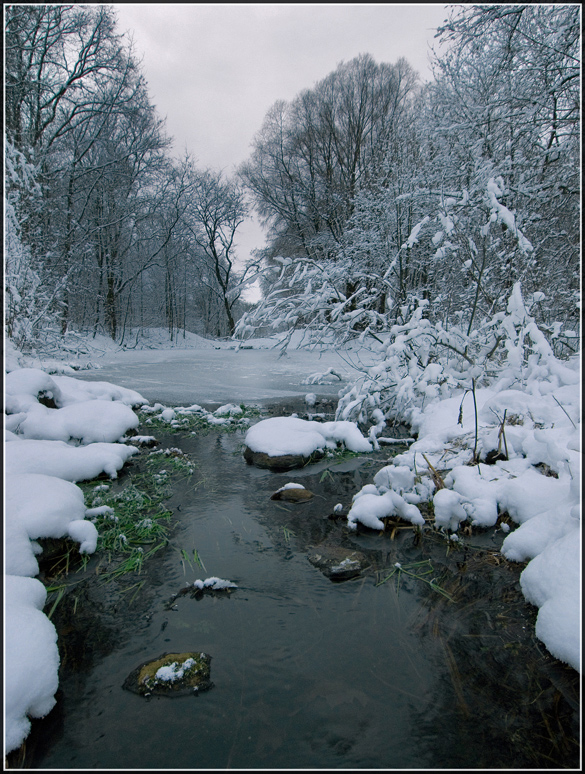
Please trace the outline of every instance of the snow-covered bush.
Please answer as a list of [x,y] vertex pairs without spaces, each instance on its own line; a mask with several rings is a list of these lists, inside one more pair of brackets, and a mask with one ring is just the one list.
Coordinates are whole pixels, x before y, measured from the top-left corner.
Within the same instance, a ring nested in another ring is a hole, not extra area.
[[565,383],[574,383],[577,374],[556,358],[548,341],[531,316],[522,296],[520,283],[516,283],[510,296],[507,309],[482,322],[469,334],[460,326],[453,326],[446,330],[441,322],[432,322],[424,317],[426,304],[422,301],[405,324],[392,326],[388,342],[379,346],[379,362],[367,369],[364,375],[346,388],[339,401],[336,418],[340,420],[351,420],[374,425],[373,435],[379,435],[388,420],[407,424],[417,431],[424,407],[449,397],[456,391],[473,391],[483,386],[494,385],[498,391],[513,386],[533,390],[550,391]]

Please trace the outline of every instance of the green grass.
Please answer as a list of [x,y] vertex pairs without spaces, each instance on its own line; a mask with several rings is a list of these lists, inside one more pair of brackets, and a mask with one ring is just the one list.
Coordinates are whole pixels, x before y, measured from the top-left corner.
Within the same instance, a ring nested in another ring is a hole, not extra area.
[[164,476],[167,477],[172,474],[182,474],[186,476],[191,476],[195,471],[196,467],[188,455],[177,448],[167,448],[165,449],[155,450],[150,452],[146,462],[147,471],[155,477],[155,484],[162,484],[166,483]]
[[375,585],[379,586],[385,583],[391,578],[396,575],[396,581],[397,591],[399,591],[399,587],[402,574],[412,577],[429,585],[432,589],[445,597],[452,602],[454,601],[453,597],[449,594],[437,584],[435,578],[430,579],[426,576],[434,574],[434,569],[429,559],[404,565],[398,562],[396,562],[391,572],[382,580]]
[[[135,477],[120,491],[103,494],[100,486],[99,504],[109,507],[113,511],[96,517],[94,522],[98,530],[97,552],[113,555],[118,561],[116,568],[104,574],[109,579],[130,573],[140,573],[145,560],[167,544],[170,527],[171,511],[164,507],[164,502],[171,494],[168,477],[152,472]],[[97,501],[89,491],[88,507],[95,507]]]
[[108,570],[102,574],[106,581],[142,573],[144,562],[168,544],[171,527],[172,512],[165,506],[165,502],[172,494],[174,483],[192,476],[197,468],[188,455],[176,448],[167,448],[148,452],[144,461],[144,472],[130,475],[124,485],[87,482],[82,485],[88,509],[107,506],[108,512],[94,516],[93,520],[98,531],[97,554],[108,555]]
[[174,419],[170,422],[166,421],[155,415],[150,415],[149,409],[142,409],[141,423],[150,430],[159,430],[167,432],[206,432],[212,429],[216,429],[225,432],[232,432],[249,426],[250,420],[260,415],[260,408],[240,404],[241,414],[219,418],[227,421],[219,422],[211,421],[213,414],[204,410],[200,412],[176,413]]
[[197,566],[201,568],[206,572],[207,571],[203,562],[196,549],[194,548],[192,552],[192,557],[184,548],[180,549],[175,548],[179,553],[181,557],[181,562],[183,569],[184,575],[186,575],[186,565],[193,569]]
[[290,537],[295,535],[294,531],[293,531],[289,529],[285,526],[282,527],[282,528],[285,541],[287,544],[290,542]]

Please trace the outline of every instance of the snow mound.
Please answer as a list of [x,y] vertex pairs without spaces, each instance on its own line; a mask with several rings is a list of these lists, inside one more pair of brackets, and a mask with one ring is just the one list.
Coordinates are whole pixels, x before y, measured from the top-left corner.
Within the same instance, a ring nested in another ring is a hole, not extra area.
[[381,493],[370,489],[371,485],[367,485],[354,496],[353,503],[347,518],[349,528],[355,530],[358,522],[371,529],[384,530],[384,524],[381,519],[392,516],[396,516],[417,526],[424,526],[424,518],[416,506],[406,502],[400,494],[392,490]]
[[57,644],[57,633],[52,623],[42,612],[47,593],[41,582],[34,578],[5,575],[5,653],[5,752],[10,752],[20,746],[30,731],[30,717],[39,718],[49,713],[56,703],[54,695],[58,687],[58,671],[60,660]]
[[7,444],[5,466],[7,476],[17,473],[40,473],[75,482],[93,479],[104,472],[112,478],[117,478],[117,473],[131,456],[139,452],[138,448],[115,443],[95,443],[82,447],[73,447],[62,441],[38,440],[23,440],[19,439]]
[[87,383],[67,376],[51,376],[39,368],[19,368],[23,361],[11,352],[9,371],[6,375],[5,464],[5,653],[6,672],[5,693],[5,748],[8,753],[20,746],[30,731],[30,718],[44,717],[53,707],[58,683],[59,655],[55,628],[42,611],[46,598],[45,587],[33,577],[39,572],[37,557],[42,551],[37,539],[67,537],[79,543],[79,553],[92,553],[96,550],[98,535],[95,525],[88,519],[82,491],[72,482],[91,479],[105,472],[112,477],[138,449],[115,442],[140,422],[130,406],[147,403],[138,393],[106,382]]
[[[61,538],[68,536],[75,540],[83,531],[83,542],[88,553],[95,551],[97,540],[97,531],[94,525],[84,520],[86,510],[82,491],[72,483],[55,477],[41,474],[17,474],[7,477],[5,495],[5,515],[6,531],[5,542],[6,560],[5,571],[14,575],[29,575],[38,573],[38,565],[34,558],[34,564],[29,570],[20,557],[19,545],[22,535],[31,540],[43,537]],[[79,527],[78,522],[83,523],[85,527]]]
[[357,452],[372,452],[372,445],[364,437],[355,423],[347,421],[329,422],[322,423],[293,417],[273,417],[259,422],[248,430],[244,441],[251,451],[264,453],[271,457],[286,455],[301,455],[307,457],[319,450],[336,448],[338,443],[344,444],[347,449]]
[[39,402],[39,398],[52,400],[57,407],[64,407],[73,404],[93,400],[116,401],[127,406],[139,406],[149,403],[138,392],[106,382],[87,382],[68,376],[52,376],[37,368],[18,368],[5,375],[6,412],[11,414],[28,410]]
[[139,419],[131,408],[121,403],[101,400],[95,400],[82,403],[71,404],[60,409],[52,409],[40,404],[30,407],[27,416],[18,424],[18,432],[26,439],[60,440],[65,441],[75,440],[84,445],[100,442],[117,442],[129,429],[138,427]]

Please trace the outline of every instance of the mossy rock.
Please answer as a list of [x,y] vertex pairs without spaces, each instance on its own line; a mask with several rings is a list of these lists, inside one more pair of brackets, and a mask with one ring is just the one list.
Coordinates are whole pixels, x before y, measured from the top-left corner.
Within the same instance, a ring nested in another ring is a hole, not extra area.
[[174,697],[190,695],[196,695],[214,686],[210,679],[210,666],[211,656],[202,652],[187,652],[183,653],[165,653],[151,661],[145,662],[132,671],[123,684],[123,688],[143,696],[156,695]]

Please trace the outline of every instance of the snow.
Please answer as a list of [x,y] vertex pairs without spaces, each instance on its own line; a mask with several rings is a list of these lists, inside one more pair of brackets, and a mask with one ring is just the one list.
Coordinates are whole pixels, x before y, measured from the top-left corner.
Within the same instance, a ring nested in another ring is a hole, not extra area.
[[187,671],[195,664],[195,660],[192,658],[187,658],[180,666],[176,661],[167,666],[160,667],[155,674],[155,678],[167,682],[174,682],[182,679],[186,671]]
[[[97,541],[97,530],[93,524],[83,521],[86,513],[83,494],[79,488],[71,483],[55,477],[41,474],[15,474],[7,478],[5,491],[6,525],[12,532],[22,532],[31,540],[43,537],[59,538],[68,536],[79,542],[87,543],[85,550],[89,553],[94,552]],[[5,572],[15,575],[31,575],[28,571],[23,572],[19,571],[20,560],[19,551],[8,550],[6,555]],[[33,576],[38,572],[38,565],[35,566]],[[12,548],[8,539],[6,548]],[[82,541],[78,538],[83,534]]]
[[[552,655],[580,671],[581,550],[580,519],[581,480],[580,358],[558,361],[524,306],[518,287],[514,289],[499,331],[506,331],[505,358],[494,377],[471,390],[471,378],[478,379],[478,369],[458,372],[446,362],[428,362],[399,371],[401,353],[413,342],[424,348],[428,323],[421,314],[410,323],[398,327],[385,343],[386,352],[369,371],[378,388],[386,379],[395,381],[396,410],[418,436],[354,496],[347,518],[347,528],[383,529],[386,517],[398,517],[420,528],[426,523],[417,505],[433,501],[436,528],[451,542],[465,542],[457,533],[464,522],[477,529],[498,528],[505,534],[501,552],[511,562],[528,562],[519,579],[526,600],[538,608],[535,633]],[[42,611],[47,593],[35,576],[38,572],[39,538],[67,536],[79,543],[80,552],[95,552],[97,533],[92,521],[100,509],[86,509],[77,483],[105,473],[113,478],[137,449],[119,441],[137,422],[131,406],[140,406],[152,416],[172,421],[184,414],[199,413],[210,421],[226,422],[241,415],[237,403],[226,403],[211,413],[192,401],[199,391],[184,387],[185,407],[150,406],[135,389],[45,372],[7,346],[5,390],[5,556],[6,752],[16,749],[30,732],[30,718],[41,717],[54,707],[59,663],[55,628]],[[404,443],[404,439],[381,438],[386,416],[361,382],[341,390],[337,422],[319,422],[292,417],[275,417],[257,422],[246,432],[245,444],[270,456],[310,453],[343,445],[354,452],[367,453],[383,441]],[[232,343],[213,353],[223,360],[198,360],[198,370],[209,369],[210,379],[230,381],[241,343]],[[307,385],[339,380],[333,367],[314,373],[314,362],[299,360],[290,341],[287,364]],[[356,423],[360,411],[369,404],[373,431],[365,438]],[[234,588],[234,583],[216,577],[195,581],[195,588]],[[487,465],[485,454],[505,446],[508,458]],[[136,352],[116,353],[119,364],[135,362]],[[269,340],[250,341],[245,347],[266,348]],[[444,487],[436,489],[434,470],[441,474]],[[163,351],[154,353],[153,362],[165,363]],[[290,394],[284,383],[274,393]],[[509,515],[509,523],[499,521],[501,514]],[[474,449],[480,462],[471,465]],[[220,361],[225,365],[220,374],[215,369]],[[302,487],[291,482],[281,488]]]
[[[579,447],[580,425],[572,426],[579,413],[579,387],[573,384],[571,391],[563,390],[565,412],[560,408],[553,393],[536,397],[519,390],[494,395],[491,390],[478,390],[479,448],[484,453],[497,446],[498,419],[490,409],[496,406],[516,411],[514,420],[521,423],[505,428],[509,459],[487,464],[469,465],[474,442],[473,412],[459,425],[458,418],[461,395],[432,404],[422,412],[418,423],[419,437],[406,452],[395,457],[392,464],[379,471],[372,485],[366,485],[356,497],[348,516],[348,526],[355,530],[357,521],[372,529],[383,529],[382,517],[396,515],[415,524],[425,523],[417,512],[405,509],[432,494],[436,527],[455,533],[465,520],[480,528],[494,527],[500,513],[507,513],[518,526],[505,537],[501,552],[508,560],[517,562],[531,560],[519,578],[526,600],[539,607],[535,632],[553,655],[580,671],[580,475],[581,463]],[[449,470],[444,478],[445,488],[435,490],[424,455],[435,469]],[[421,481],[415,484],[415,471]],[[510,529],[502,523],[505,534]]]
[[229,588],[237,588],[237,584],[230,581],[213,576],[204,580],[198,579],[194,581],[193,586],[199,589],[210,588],[214,590],[221,590]]
[[304,489],[306,488],[302,485],[297,483],[291,482],[290,482],[279,488],[276,492],[280,492],[285,491],[291,489]]
[[6,753],[18,748],[30,731],[30,718],[43,717],[53,708],[58,684],[59,655],[55,627],[42,611],[46,600],[46,589],[34,576],[39,573],[38,556],[43,551],[37,540],[43,538],[69,538],[79,544],[79,552],[92,554],[97,548],[98,531],[90,519],[96,516],[96,509],[86,510],[82,490],[73,482],[95,478],[103,472],[115,478],[118,471],[138,449],[116,442],[129,430],[138,426],[138,418],[130,406],[144,404],[145,400],[137,392],[104,382],[86,383],[73,378],[52,376],[36,368],[14,368],[5,376],[5,508],[4,531],[5,644],[6,678],[5,705]]
[[264,453],[271,457],[286,455],[301,455],[307,458],[316,451],[336,448],[338,443],[343,443],[347,449],[357,452],[372,452],[372,445],[363,436],[355,423],[350,421],[320,422],[292,417],[273,417],[261,421],[249,429],[245,437],[245,442],[251,451]]
[[[380,519],[392,516],[397,516],[418,526],[423,526],[425,522],[418,508],[413,504],[407,503],[401,495],[391,490],[382,493],[368,489],[368,484],[354,496],[352,506],[348,514],[348,528],[356,530],[358,521],[367,527],[378,530],[384,530],[384,524]],[[374,489],[373,485],[369,485]]]
[[487,186],[487,194],[492,212],[492,217],[505,224],[508,229],[518,238],[519,246],[524,253],[529,253],[534,250],[533,246],[517,226],[515,215],[504,205],[497,199],[504,194],[504,183],[502,178],[495,179],[490,177]]
[[[540,608],[535,632],[551,653],[580,671],[580,514],[581,490],[580,357],[559,361],[528,311],[518,282],[512,290],[505,313],[498,314],[474,340],[452,326],[449,332],[423,318],[424,305],[420,305],[406,324],[392,327],[390,341],[381,345],[379,362],[340,394],[337,417],[372,422],[370,438],[376,446],[385,421],[380,396],[383,388],[391,396],[389,416],[404,420],[419,437],[405,452],[396,456],[356,498],[348,516],[348,527],[355,530],[358,522],[372,529],[382,529],[384,516],[397,515],[417,523],[414,518],[400,514],[401,503],[390,502],[390,491],[412,506],[432,500],[435,526],[452,540],[463,522],[479,529],[494,528],[505,513],[517,527],[513,530],[503,521],[499,527],[505,535],[501,552],[509,561],[529,562],[520,579],[525,598]],[[502,340],[502,354],[489,379],[481,363],[485,352],[493,350],[494,334]],[[451,361],[435,347],[438,340],[473,356],[466,361]],[[489,190],[495,208],[500,190],[495,182]],[[489,455],[498,451],[508,458],[489,464]],[[445,486],[438,489],[434,472],[439,471]],[[499,208],[494,217],[512,217]]]
[[5,677],[5,752],[18,748],[30,731],[30,718],[42,718],[52,709],[56,702],[54,695],[58,687],[58,670],[60,662],[55,628],[42,611],[46,597],[46,590],[42,583],[35,578],[6,575],[4,589],[5,598],[4,639]]
[[138,448],[115,443],[94,443],[87,446],[74,447],[62,441],[38,440],[21,440],[17,436],[5,446],[5,471],[7,475],[23,472],[32,473],[42,473],[74,482],[92,479],[104,473],[115,479],[119,471],[130,457],[138,452]]
[[121,438],[127,430],[138,426],[139,420],[131,408],[120,403],[95,400],[66,406],[60,409],[52,409],[40,404],[31,406],[27,414],[16,427],[18,432],[26,439],[39,439],[68,441],[77,440],[83,445],[99,442],[114,442]]

